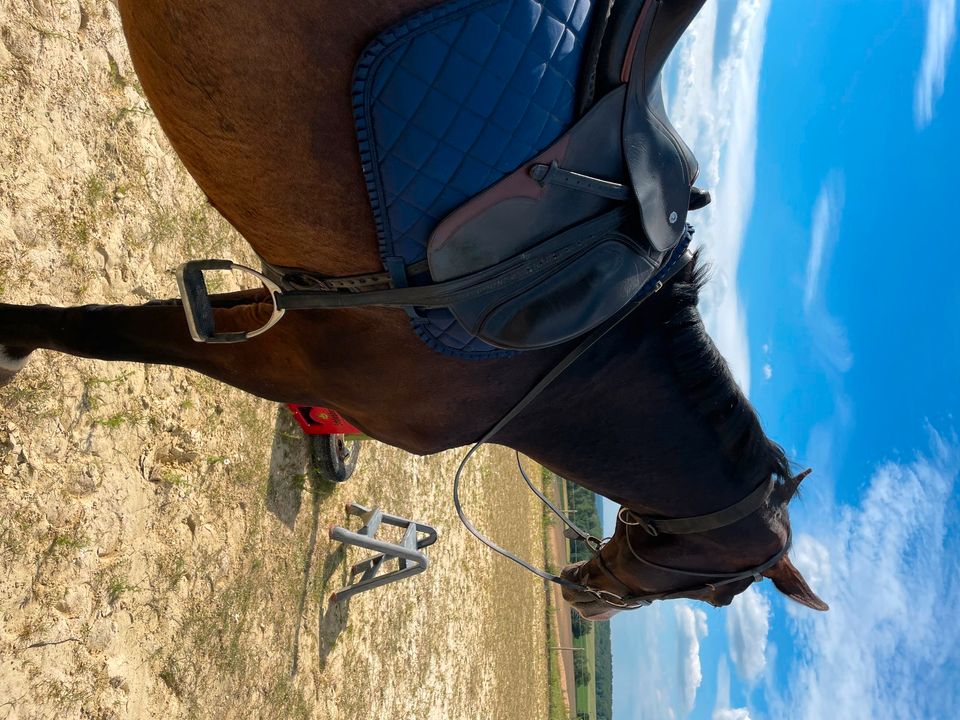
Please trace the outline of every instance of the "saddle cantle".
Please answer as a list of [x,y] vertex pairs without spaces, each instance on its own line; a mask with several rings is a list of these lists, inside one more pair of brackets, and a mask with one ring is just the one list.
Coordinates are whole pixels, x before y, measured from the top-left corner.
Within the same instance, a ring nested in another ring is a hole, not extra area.
[[[291,268],[265,268],[278,289],[270,291],[276,306],[272,326],[285,309],[390,306],[406,308],[420,336],[433,347],[464,358],[489,357],[559,344],[588,332],[654,290],[681,265],[690,236],[686,213],[710,200],[693,186],[698,170],[696,159],[667,119],[659,78],[666,58],[705,0],[453,0],[414,16],[382,34],[364,51],[355,74],[354,107],[363,165],[378,230],[386,272],[349,278],[323,278]],[[200,271],[224,260],[184,265],[178,275],[192,333],[197,340],[232,342],[254,334],[216,334]]]
[[[622,52],[619,84],[608,92],[575,125],[548,148],[507,177],[461,206],[438,226],[428,242],[428,261],[433,280],[442,282],[484,270],[559,236],[573,242],[593,234],[597,216],[608,217],[614,207],[638,206],[640,227],[626,235],[623,227],[611,226],[602,242],[592,242],[578,259],[547,274],[536,274],[527,284],[452,305],[449,310],[470,333],[497,347],[520,349],[546,347],[584,334],[625,305],[654,276],[685,233],[687,209],[702,202],[700,194],[691,203],[698,166],[695,157],[666,118],[659,75],[667,56],[702,2],[696,2],[692,13],[667,15],[661,1],[636,1],[624,11],[639,10]],[[623,45],[623,31],[599,51],[616,56],[617,45]],[[670,27],[651,42],[652,31],[659,20]],[[629,237],[645,237],[650,246],[642,247]],[[605,29],[619,28],[615,14]]]

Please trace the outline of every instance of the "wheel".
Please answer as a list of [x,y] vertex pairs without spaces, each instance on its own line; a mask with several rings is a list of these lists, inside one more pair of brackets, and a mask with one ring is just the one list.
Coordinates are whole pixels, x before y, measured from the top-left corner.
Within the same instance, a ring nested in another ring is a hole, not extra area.
[[350,478],[356,467],[360,446],[360,440],[348,440],[341,433],[333,435],[317,435],[311,436],[311,449],[314,467],[320,478],[332,482],[343,482]]

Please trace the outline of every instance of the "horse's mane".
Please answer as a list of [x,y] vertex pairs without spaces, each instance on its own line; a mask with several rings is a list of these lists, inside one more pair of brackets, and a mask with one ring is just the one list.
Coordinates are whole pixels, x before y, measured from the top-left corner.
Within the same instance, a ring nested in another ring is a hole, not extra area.
[[665,287],[664,309],[666,314],[663,320],[668,338],[668,355],[679,385],[692,406],[716,431],[734,476],[755,480],[775,474],[783,481],[791,476],[790,465],[782,448],[767,437],[761,426],[756,412],[735,381],[727,363],[707,333],[697,308],[699,292],[708,280],[709,266],[702,262],[698,251],[690,265]]

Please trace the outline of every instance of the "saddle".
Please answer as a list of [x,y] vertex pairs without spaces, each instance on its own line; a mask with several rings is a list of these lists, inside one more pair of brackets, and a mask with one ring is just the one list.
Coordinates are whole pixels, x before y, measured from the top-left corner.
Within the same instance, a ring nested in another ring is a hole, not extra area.
[[[705,0],[668,4],[660,0],[596,0],[581,72],[579,105],[584,114],[542,151],[449,213],[433,228],[426,246],[426,266],[413,270],[429,273],[428,284],[406,287],[396,272],[349,278],[318,278],[290,268],[264,267],[275,306],[271,327],[287,309],[352,307],[372,305],[448,310],[469,336],[506,350],[531,350],[560,344],[589,332],[643,294],[656,289],[680,268],[690,236],[686,213],[709,202],[709,195],[694,187],[698,162],[667,118],[659,77],[668,55]],[[197,341],[232,342],[264,332],[217,334],[201,271],[224,266],[221,260],[185,264],[177,273],[191,331]],[[459,1],[450,10],[493,3]]]
[[[692,186],[699,170],[696,159],[670,123],[663,104],[660,73],[667,56],[694,15],[667,18],[664,4],[655,0],[630,0],[612,5],[616,12],[604,27],[608,36],[599,50],[607,56],[597,69],[608,74],[622,51],[618,83],[567,132],[542,153],[447,217],[434,231],[427,246],[430,273],[437,282],[467,276],[537,248],[559,244],[573,256],[548,272],[532,272],[525,282],[484,296],[459,302],[449,307],[456,319],[472,333],[495,346],[516,349],[543,348],[584,334],[628,303],[655,274],[686,232],[686,217],[692,201],[698,207],[704,197]],[[639,227],[631,227],[619,210],[625,206],[638,208]],[[650,42],[655,23],[671,21],[673,29]],[[609,77],[601,77],[602,84],[612,84]],[[632,26],[622,19],[635,16]]]

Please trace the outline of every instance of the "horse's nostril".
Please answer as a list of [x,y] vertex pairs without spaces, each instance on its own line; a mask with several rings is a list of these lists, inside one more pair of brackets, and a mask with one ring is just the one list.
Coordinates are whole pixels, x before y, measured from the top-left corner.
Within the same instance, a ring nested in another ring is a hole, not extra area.
[[561,570],[560,575],[566,580],[577,583],[580,583],[580,570],[583,566],[583,562],[580,562],[567,565]]

